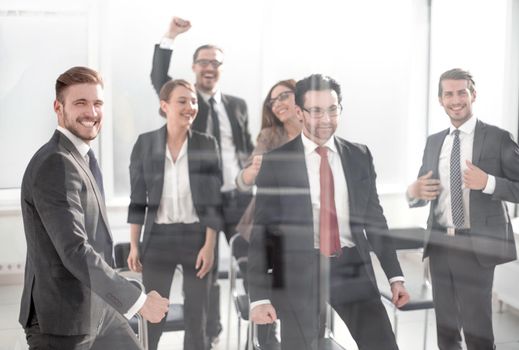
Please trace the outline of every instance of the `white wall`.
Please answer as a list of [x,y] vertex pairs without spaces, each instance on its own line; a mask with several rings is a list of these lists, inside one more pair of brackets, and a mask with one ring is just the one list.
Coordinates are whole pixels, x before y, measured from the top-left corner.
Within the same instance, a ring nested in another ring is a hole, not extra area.
[[[87,48],[87,62],[102,72],[106,81],[107,103],[104,130],[98,146],[107,189],[111,222],[116,240],[127,238],[125,215],[128,198],[128,165],[131,148],[138,134],[158,127],[162,122],[157,113],[158,101],[149,79],[153,47],[166,30],[172,15],[190,18],[193,28],[178,38],[170,75],[194,81],[191,69],[191,55],[197,46],[211,41],[225,49],[225,70],[222,76],[222,91],[244,97],[249,104],[251,132],[255,138],[260,124],[260,107],[266,92],[275,81],[292,77],[298,79],[313,73],[329,74],[342,84],[344,110],[338,133],[351,140],[368,144],[374,156],[382,202],[391,226],[405,226],[425,223],[426,210],[408,210],[403,194],[406,186],[415,176],[419,166],[427,129],[432,131],[447,127],[446,117],[436,103],[436,82],[441,72],[454,66],[464,66],[474,73],[478,89],[477,111],[483,115],[482,119],[504,127],[515,133],[517,127],[518,73],[517,64],[517,17],[511,17],[518,0],[433,0],[433,21],[430,94],[431,104],[427,107],[427,0],[405,0],[389,2],[384,0],[347,1],[243,1],[235,0],[179,2],[166,1],[80,0],[72,2],[64,0],[0,0],[0,31],[8,9],[16,8],[54,10],[64,7],[86,9],[88,26],[87,39],[70,41],[70,47]],[[25,248],[16,190],[0,191],[0,264],[23,261]],[[34,81],[29,99],[50,107],[35,114],[35,118],[55,118],[50,110],[52,84],[47,81]],[[20,116],[0,114],[0,125],[7,125]],[[53,58],[53,50],[34,52],[34,57]],[[0,146],[2,160],[17,145]],[[4,55],[0,55],[0,72],[10,71]],[[17,37],[22,33],[0,32],[0,48],[4,37]],[[19,44],[28,50],[35,44],[19,38]],[[50,136],[52,126],[40,133]]]

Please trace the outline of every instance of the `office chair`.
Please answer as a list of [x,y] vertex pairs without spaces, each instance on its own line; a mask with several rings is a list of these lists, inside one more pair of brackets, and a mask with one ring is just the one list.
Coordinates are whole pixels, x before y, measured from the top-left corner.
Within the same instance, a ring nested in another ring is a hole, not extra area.
[[[318,339],[318,350],[347,350],[342,346],[334,339],[333,334],[333,326],[334,320],[333,311],[330,305],[327,303],[326,314],[326,326],[325,333],[323,338]],[[263,349],[259,343],[257,335],[257,325],[252,322],[249,328],[249,339],[252,339],[252,343],[253,347],[247,349],[260,350],[266,350],[268,349]],[[282,322],[281,325],[282,328]]]
[[[230,238],[229,242],[230,248],[229,279],[229,283],[230,287],[229,292],[228,309],[227,334],[226,332],[227,340],[227,349],[229,350],[230,348],[231,310],[233,304],[234,306],[237,317],[238,326],[237,333],[237,345],[236,349],[240,349],[241,343],[241,321],[249,321],[249,302],[248,295],[237,288],[237,279],[240,278],[240,268],[246,268],[247,261],[247,257],[242,257],[236,260],[233,253],[237,240],[243,239],[238,232]],[[247,343],[247,349],[252,349],[252,339],[249,335]]]
[[[165,323],[164,322],[163,332],[180,331],[185,330],[184,315],[184,306],[180,303],[170,303],[169,309]],[[127,259],[130,251],[130,242],[125,242],[123,243],[117,243],[114,247],[114,256],[115,266],[118,271],[123,273],[123,275],[128,274],[129,270],[127,263]],[[133,317],[129,322],[132,329],[136,332],[138,332],[138,321]]]
[[[137,335],[139,342],[144,350],[148,350],[148,336],[147,321],[137,312],[134,317],[129,321],[132,328]],[[137,287],[143,292],[145,291],[144,285],[138,280],[133,278],[128,277],[127,280],[131,283]],[[133,322],[133,327],[132,325]]]
[[[422,277],[415,274],[406,274],[405,272],[411,268],[402,263],[403,270],[406,277],[405,286],[410,296],[410,301],[405,305],[399,309],[391,302],[392,296],[389,284],[379,285],[379,290],[383,301],[390,305],[393,309],[393,323],[395,338],[398,338],[398,311],[412,311],[421,310],[425,310],[423,346],[423,349],[426,350],[427,346],[428,326],[428,318],[429,310],[434,308],[433,302],[432,291],[429,275],[429,266],[427,261],[423,265]],[[389,231],[394,243],[397,253],[401,251],[414,251],[420,254],[420,260],[423,249],[425,230],[419,227],[413,227],[409,228],[391,229]]]

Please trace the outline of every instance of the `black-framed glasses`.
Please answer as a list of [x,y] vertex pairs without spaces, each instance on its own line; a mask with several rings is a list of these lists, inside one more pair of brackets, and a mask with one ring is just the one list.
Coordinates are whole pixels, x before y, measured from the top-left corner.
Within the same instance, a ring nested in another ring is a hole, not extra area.
[[283,101],[287,100],[290,96],[294,94],[294,92],[289,90],[288,90],[281,93],[275,98],[268,100],[267,104],[269,108],[272,108],[276,101],[282,102]]
[[210,65],[212,65],[212,67],[216,69],[217,68],[222,65],[223,62],[221,62],[217,60],[201,59],[199,59],[195,61],[195,64],[198,64],[202,66],[202,67],[206,67]]
[[323,117],[324,117],[325,113],[331,118],[336,118],[340,114],[342,110],[342,106],[340,105],[334,105],[330,107],[326,109],[325,109],[318,107],[312,107],[308,108],[302,107],[302,110],[307,112],[310,116],[311,118],[315,119],[319,119]]

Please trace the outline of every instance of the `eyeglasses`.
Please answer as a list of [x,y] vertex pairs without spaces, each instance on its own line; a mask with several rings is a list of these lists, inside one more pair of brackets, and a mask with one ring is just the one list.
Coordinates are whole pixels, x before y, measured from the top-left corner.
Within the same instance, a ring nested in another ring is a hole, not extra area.
[[195,61],[195,64],[198,64],[202,66],[203,67],[207,67],[209,64],[213,66],[212,67],[216,69],[217,68],[224,63],[217,60],[201,59],[199,59]]
[[267,104],[269,108],[272,108],[276,101],[282,102],[283,101],[287,100],[290,96],[291,95],[295,93],[292,91],[285,91],[281,93],[275,98],[271,98],[273,99],[268,100]]
[[314,119],[318,119],[322,118],[325,114],[326,113],[331,118],[336,118],[340,114],[342,110],[342,106],[340,105],[334,105],[330,107],[326,109],[325,109],[318,107],[311,107],[307,109],[307,108],[302,107],[302,111],[303,110],[309,113],[310,117]]

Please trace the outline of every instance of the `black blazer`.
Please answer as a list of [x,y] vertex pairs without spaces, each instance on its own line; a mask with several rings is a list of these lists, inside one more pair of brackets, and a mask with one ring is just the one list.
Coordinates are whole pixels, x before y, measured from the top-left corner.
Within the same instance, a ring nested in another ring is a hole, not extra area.
[[[513,231],[505,201],[519,203],[519,147],[514,141],[510,133],[497,127],[486,124],[478,120],[475,128],[472,163],[497,179],[494,194],[488,195],[479,190],[470,190],[470,240],[472,244],[467,245],[467,249],[473,249],[480,263],[486,267],[511,261],[517,258]],[[422,165],[417,176],[421,176],[432,170],[434,179],[439,179],[439,156],[445,138],[449,132],[449,128],[428,137],[423,156]],[[427,224],[428,228],[425,240],[424,257],[428,256],[428,249],[432,234],[437,234],[432,229],[437,226],[434,212],[438,204],[438,200],[434,200],[431,205]],[[424,206],[429,202],[424,200],[412,203],[412,207]]]
[[[302,141],[300,136],[264,156],[261,169],[256,181],[258,188],[256,199],[255,223],[250,242],[248,271],[249,275],[249,289],[251,302],[264,299],[272,299],[272,292],[278,288],[284,289],[281,293],[290,297],[291,303],[298,299],[303,305],[308,299],[302,296],[317,285],[314,275],[310,273],[309,266],[315,258],[313,218],[308,178]],[[356,248],[364,262],[370,262],[370,249],[375,252],[388,278],[403,276],[379,201],[376,186],[376,177],[370,152],[366,146],[348,142],[335,136],[336,145],[340,155],[348,187],[351,232]],[[374,292],[378,293],[374,274],[372,268],[369,272]]]
[[[164,180],[165,152],[167,140],[167,128],[164,126],[157,130],[142,134],[138,138],[133,148],[130,165],[131,198],[128,214],[128,223],[145,225],[141,255],[144,256],[149,239],[150,232],[156,217],[162,194]],[[221,212],[221,175],[216,140],[211,136],[193,131],[189,131],[187,152],[191,193],[194,206],[202,226],[214,228],[217,232],[222,229],[223,223]]]
[[69,139],[57,130],[50,141],[41,148],[32,158],[23,177],[21,193],[21,202],[25,233],[27,242],[27,255],[19,321],[24,328],[28,326],[31,301],[34,305],[42,333],[66,336],[92,334],[97,333],[102,310],[110,306],[122,314],[126,313],[139,297],[140,291],[113,271],[112,248],[113,243],[108,223],[104,200],[87,163]]
[[[248,114],[246,102],[241,98],[225,94],[222,94],[222,100],[229,118],[232,130],[233,142],[236,148],[237,156],[239,163],[242,168],[246,165],[246,162],[254,148],[248,126]],[[163,85],[168,81],[172,79],[168,74],[172,51],[167,49],[161,49],[159,45],[155,45],[151,75],[151,82],[158,95]],[[192,129],[200,132],[205,133],[207,129],[207,122],[209,114],[209,106],[204,100],[200,93],[197,93],[199,109],[197,116],[192,125]]]

